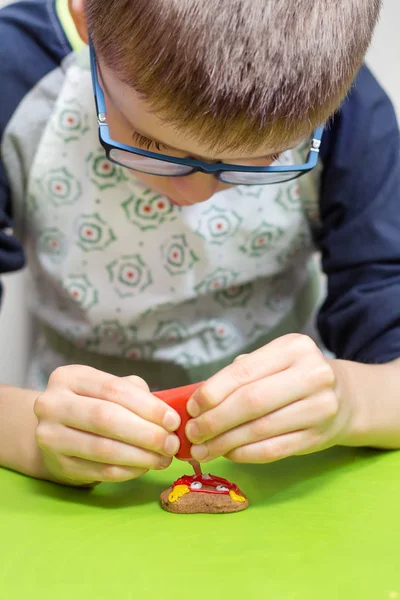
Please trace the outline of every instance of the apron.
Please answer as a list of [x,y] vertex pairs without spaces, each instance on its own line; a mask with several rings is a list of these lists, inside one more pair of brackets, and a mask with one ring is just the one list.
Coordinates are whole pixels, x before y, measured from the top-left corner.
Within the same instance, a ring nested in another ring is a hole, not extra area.
[[[164,197],[146,188],[133,172],[109,162],[99,142],[91,80],[86,51],[67,70],[62,88],[39,143],[30,173],[23,214],[24,241],[31,275],[30,304],[41,330],[31,367],[28,385],[43,389],[51,372],[59,365],[78,362],[120,375],[136,374],[145,378],[152,388],[169,387],[203,379],[229,363],[239,354],[251,351],[285,333],[302,330],[315,307],[319,292],[318,282],[311,269],[314,247],[305,205],[315,205],[316,187],[310,178],[269,186],[241,186],[218,193],[207,202],[189,207],[175,207]],[[302,161],[301,149],[293,150],[295,160]]]

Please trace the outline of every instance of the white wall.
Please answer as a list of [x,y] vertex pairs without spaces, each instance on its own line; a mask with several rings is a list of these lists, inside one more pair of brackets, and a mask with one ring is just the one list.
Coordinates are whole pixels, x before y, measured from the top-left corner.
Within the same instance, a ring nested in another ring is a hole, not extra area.
[[[25,308],[24,277],[20,274],[3,276],[3,281],[6,291],[5,298],[0,318],[0,381],[19,386],[23,380],[28,357],[29,329],[29,319]],[[400,115],[400,70],[399,66],[400,54],[400,37],[399,33],[400,19],[400,0],[384,0],[384,7],[381,19],[372,45],[368,57],[368,61],[371,67],[392,98]],[[7,2],[0,0],[0,6]]]

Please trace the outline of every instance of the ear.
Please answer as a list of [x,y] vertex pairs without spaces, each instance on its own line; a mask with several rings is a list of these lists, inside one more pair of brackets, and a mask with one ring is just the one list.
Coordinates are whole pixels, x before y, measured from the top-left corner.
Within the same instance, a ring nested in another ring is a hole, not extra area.
[[88,45],[88,31],[85,11],[84,0],[68,0],[69,9],[76,28],[79,35],[84,43]]

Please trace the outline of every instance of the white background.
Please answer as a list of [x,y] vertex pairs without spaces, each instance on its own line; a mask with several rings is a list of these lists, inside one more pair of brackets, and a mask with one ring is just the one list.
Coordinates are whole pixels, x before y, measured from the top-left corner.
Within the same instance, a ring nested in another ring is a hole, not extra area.
[[[22,385],[27,362],[30,335],[29,334],[29,318],[25,308],[24,281],[23,274],[6,275],[2,278],[5,288],[5,296],[0,316],[0,382],[15,385]],[[391,97],[396,106],[397,112],[400,118],[400,36],[399,32],[400,20],[400,0],[384,0],[384,7],[380,22],[367,58],[370,66]],[[0,0],[0,6],[7,2]]]

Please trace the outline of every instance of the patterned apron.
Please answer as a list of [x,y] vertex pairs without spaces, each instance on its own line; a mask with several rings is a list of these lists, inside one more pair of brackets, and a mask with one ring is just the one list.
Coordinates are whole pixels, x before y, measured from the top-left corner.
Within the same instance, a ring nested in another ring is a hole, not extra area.
[[[45,386],[50,372],[59,365],[80,362],[120,375],[137,374],[145,378],[153,388],[174,386],[207,377],[230,362],[238,354],[250,351],[287,332],[302,330],[315,306],[319,288],[309,270],[314,249],[305,208],[317,194],[309,178],[272,186],[241,186],[218,193],[207,202],[189,207],[175,207],[164,197],[146,188],[131,171],[119,167],[108,161],[99,143],[93,96],[86,52],[67,71],[63,86],[38,146],[29,178],[23,221],[24,240],[32,278],[31,307],[41,326],[28,384],[37,388]],[[298,148],[297,160],[304,160]]]

